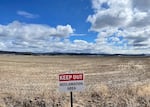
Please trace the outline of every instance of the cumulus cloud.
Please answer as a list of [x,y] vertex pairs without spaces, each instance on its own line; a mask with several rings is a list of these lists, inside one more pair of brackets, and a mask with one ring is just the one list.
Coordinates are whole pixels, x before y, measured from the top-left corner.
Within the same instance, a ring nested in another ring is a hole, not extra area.
[[[62,26],[64,25],[59,25],[55,27],[51,27],[47,25],[36,24],[32,24],[22,23],[18,21],[13,21],[15,22],[10,23],[7,25],[0,25],[0,48],[6,50],[22,50],[33,51],[36,49],[42,50],[46,47],[52,46],[53,43],[53,45],[57,43],[59,44],[61,43],[61,39],[59,38],[64,38],[69,36],[70,35],[74,33],[74,29],[70,26],[72,25],[68,25]],[[24,49],[21,49],[22,48]]]
[[133,9],[134,8],[136,8],[140,10],[141,11],[149,11],[150,9],[149,5],[150,7],[150,1],[148,0],[132,0]]
[[74,40],[72,46],[70,48],[74,50],[74,52],[79,53],[92,53],[92,51],[94,48],[94,44],[92,43],[88,43],[87,41],[83,40]]
[[71,41],[69,40],[69,36],[83,36],[86,34],[78,34],[74,33],[74,29],[70,26],[72,25],[68,25],[62,26],[64,25],[59,25],[55,27],[51,27],[47,25],[36,24],[32,24],[22,23],[18,21],[13,21],[15,22],[10,23],[7,25],[0,25],[0,50],[19,51],[39,52],[64,52],[73,53],[71,52],[80,53],[90,53],[94,52],[94,44],[92,43],[88,43],[87,41],[81,40],[77,40]]
[[18,21],[15,21],[7,25],[0,25],[0,36],[16,37],[21,38],[28,39],[39,38],[43,38],[47,36],[56,36],[61,37],[68,36],[73,33],[73,27],[72,29],[71,25],[65,25],[67,26],[60,25],[56,26],[56,28],[48,26],[49,25],[34,24],[30,24],[22,23]]
[[[126,25],[130,22],[132,18],[131,15],[132,17],[132,12],[129,7],[130,7],[130,3],[129,0],[118,0],[120,1],[114,0],[92,0],[93,6],[95,13],[96,14],[90,15],[89,15],[88,19],[87,17],[87,21],[91,22],[92,24],[92,25],[91,29],[95,31],[99,31],[99,29],[110,27],[119,27],[117,26],[121,27]],[[103,7],[104,2],[105,4],[106,2],[109,8],[103,9],[104,5]]]
[[21,10],[17,11],[17,14],[26,18],[32,18],[30,19],[35,18],[39,17],[39,15],[31,13],[24,11]]
[[[102,0],[92,0],[93,6],[93,8],[95,12],[93,15],[89,15],[88,19],[86,20],[92,23],[92,30],[96,30],[97,32],[97,29],[101,29],[107,27],[130,27],[134,25],[136,26],[134,27],[142,26],[140,27],[149,26],[150,22],[148,19],[150,18],[150,9],[149,4],[150,6],[150,1],[148,0],[137,1],[137,0]],[[104,6],[103,5],[105,2],[109,7],[110,8],[103,9]]]
[[112,52],[113,51],[115,52],[116,50],[120,52],[120,53],[124,52],[137,53],[135,52],[142,53],[150,53],[150,43],[150,20],[149,22],[150,16],[150,9],[149,4],[150,6],[150,1],[148,0],[92,0],[92,7],[94,11],[94,14],[88,16],[87,21],[91,23],[91,27],[90,30],[94,31],[99,33],[97,38],[96,41],[97,46],[101,46],[101,48],[96,48],[100,51],[103,51],[103,47],[104,48]]
[[36,24],[32,24],[22,23],[18,21],[15,21],[7,25],[0,25],[0,50],[15,51],[21,51],[26,52],[24,51],[31,52],[68,52],[73,53],[71,52],[82,53],[87,53],[87,52],[91,53],[94,47],[93,48],[93,43],[88,43],[87,41],[81,40],[77,40],[71,41],[69,40],[69,36],[72,36],[74,33],[74,29],[70,26],[72,25],[68,25],[62,26],[64,25],[59,25],[55,27],[51,27],[47,25]]

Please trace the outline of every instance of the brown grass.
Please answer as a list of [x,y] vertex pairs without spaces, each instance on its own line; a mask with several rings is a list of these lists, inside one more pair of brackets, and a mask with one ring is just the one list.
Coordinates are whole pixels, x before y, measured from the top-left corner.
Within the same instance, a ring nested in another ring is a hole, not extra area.
[[69,101],[70,101],[69,93],[60,93],[58,90],[58,74],[63,73],[70,71],[79,72],[84,72],[85,76],[85,90],[82,92],[77,92],[73,93],[74,97],[74,106],[77,107],[150,107],[150,57],[100,57],[92,56],[94,57],[80,56],[21,56],[5,55],[1,55],[0,58],[0,107],[69,107],[70,105]]

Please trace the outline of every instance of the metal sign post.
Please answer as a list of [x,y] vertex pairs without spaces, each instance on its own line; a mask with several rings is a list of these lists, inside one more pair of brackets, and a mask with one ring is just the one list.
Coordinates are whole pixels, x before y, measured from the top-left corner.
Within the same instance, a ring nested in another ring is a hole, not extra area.
[[71,90],[70,95],[71,107],[73,107],[73,94]]

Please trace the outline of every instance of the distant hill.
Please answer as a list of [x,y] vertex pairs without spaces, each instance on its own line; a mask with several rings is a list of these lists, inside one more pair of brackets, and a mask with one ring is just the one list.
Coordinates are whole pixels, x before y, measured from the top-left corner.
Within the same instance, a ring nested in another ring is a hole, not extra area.
[[9,51],[0,51],[0,54],[8,54],[21,55],[32,55],[34,53],[30,52],[21,52]]
[[39,53],[34,52],[36,53],[32,52],[23,52],[9,51],[0,51],[0,54],[5,54],[20,55],[36,55],[34,56],[43,55],[70,55],[71,56],[75,55],[79,55],[83,56],[81,55],[86,56],[150,56],[150,54],[106,54],[102,53],[104,54],[90,53],[65,53],[53,52]]

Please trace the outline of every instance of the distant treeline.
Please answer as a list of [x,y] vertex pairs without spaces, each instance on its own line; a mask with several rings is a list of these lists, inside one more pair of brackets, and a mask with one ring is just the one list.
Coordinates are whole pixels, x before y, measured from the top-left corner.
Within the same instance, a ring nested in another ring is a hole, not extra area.
[[150,54],[109,54],[105,53],[107,54],[101,53],[103,54],[99,53],[101,54],[93,53],[67,53],[53,52],[40,53],[36,52],[23,52],[9,51],[0,51],[0,54],[5,54],[20,55],[36,55],[34,56],[43,55],[52,55],[50,56],[57,55],[68,55],[73,56],[74,55],[89,56],[150,56]]

